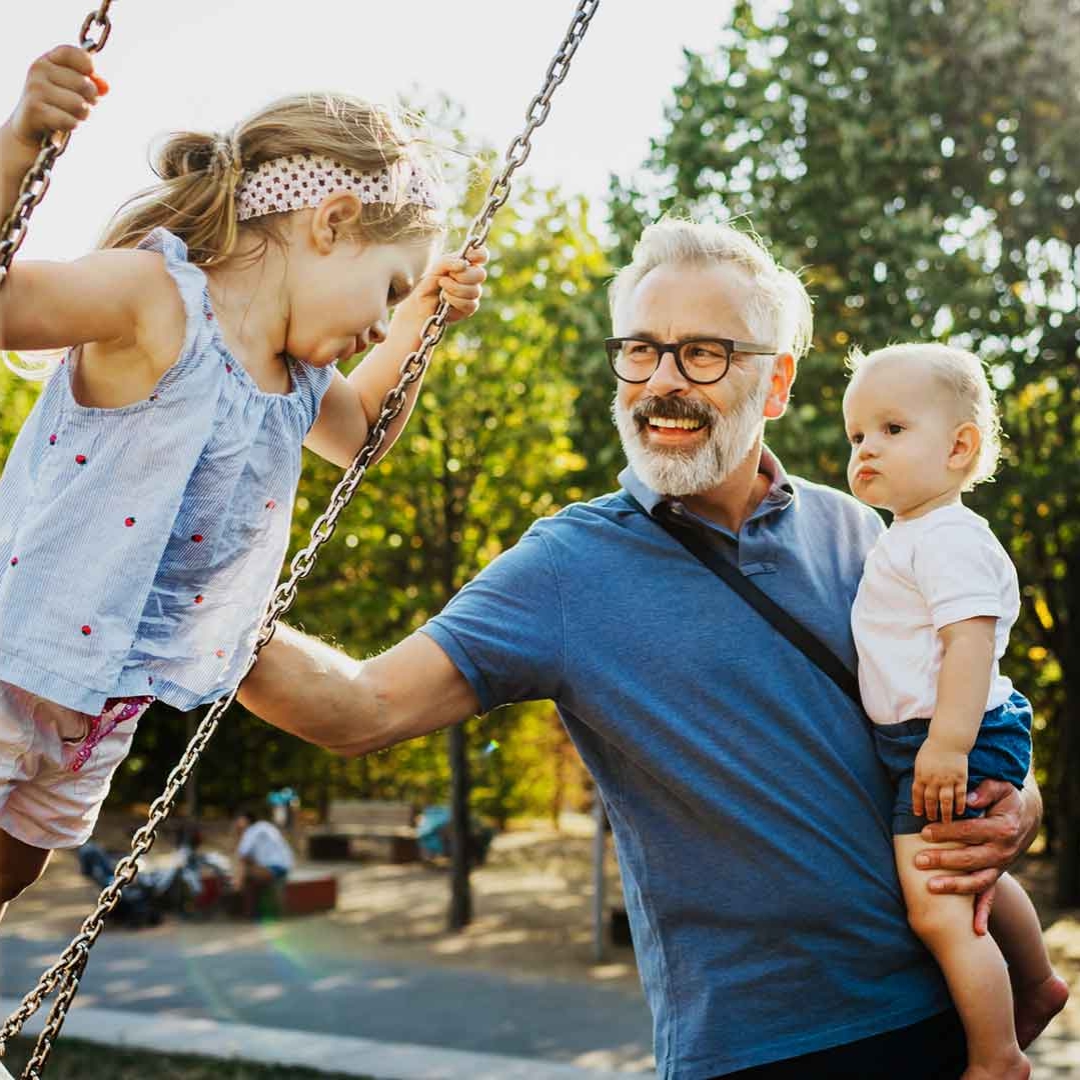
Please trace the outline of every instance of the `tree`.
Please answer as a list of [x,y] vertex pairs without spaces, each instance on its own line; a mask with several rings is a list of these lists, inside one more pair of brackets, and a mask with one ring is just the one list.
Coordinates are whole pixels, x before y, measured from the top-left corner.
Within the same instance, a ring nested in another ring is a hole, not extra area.
[[1080,444],[1076,309],[1080,264],[1080,212],[1075,167],[1080,144],[1080,3],[1074,0],[796,0],[776,17],[755,19],[754,4],[738,2],[716,51],[686,54],[686,74],[667,110],[667,131],[652,145],[646,182],[612,184],[611,222],[628,238],[660,208],[724,217],[748,215],[787,266],[803,265],[815,300],[815,350],[801,368],[792,412],[769,436],[790,466],[810,477],[842,486],[846,449],[840,415],[845,353],[856,342],[872,348],[896,339],[944,339],[976,350],[991,368],[1009,437],[998,483],[979,490],[971,505],[988,516],[1017,563],[1028,603],[1013,636],[1011,669],[1037,706],[1038,750],[1053,832],[1060,838],[1058,895],[1061,902],[1080,902],[1080,635],[1070,628],[1080,624],[1080,483],[1074,465]]

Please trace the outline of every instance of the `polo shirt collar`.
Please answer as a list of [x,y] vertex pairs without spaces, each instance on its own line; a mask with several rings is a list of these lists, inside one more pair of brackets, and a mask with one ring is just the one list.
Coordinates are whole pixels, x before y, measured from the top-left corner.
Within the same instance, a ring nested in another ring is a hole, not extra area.
[[[783,510],[794,501],[794,488],[780,460],[767,446],[763,445],[759,470],[769,477],[770,485],[766,494],[748,520],[753,521],[775,511]],[[679,500],[655,492],[638,477],[628,464],[618,475],[619,484],[643,506],[650,515],[655,515],[656,508],[663,503],[673,503]],[[705,524],[724,532],[728,530],[699,518]]]

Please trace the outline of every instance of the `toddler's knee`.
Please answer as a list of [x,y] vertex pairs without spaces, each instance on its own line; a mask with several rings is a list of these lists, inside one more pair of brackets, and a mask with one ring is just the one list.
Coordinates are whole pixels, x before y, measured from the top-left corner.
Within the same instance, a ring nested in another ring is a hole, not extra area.
[[970,903],[963,903],[965,898],[954,896],[928,896],[925,902],[908,909],[908,922],[915,934],[929,946],[954,940],[965,927],[973,934],[973,916]]

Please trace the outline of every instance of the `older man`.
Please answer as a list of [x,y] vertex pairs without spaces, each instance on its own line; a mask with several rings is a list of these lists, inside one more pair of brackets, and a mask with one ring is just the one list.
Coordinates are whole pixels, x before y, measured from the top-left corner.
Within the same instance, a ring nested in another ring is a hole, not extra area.
[[[264,653],[242,695],[246,705],[271,722],[343,753],[365,753],[510,702],[552,698],[597,784],[613,826],[643,985],[653,1013],[659,1075],[672,1078],[959,1077],[964,1068],[964,1040],[938,971],[907,927],[888,835],[891,793],[861,710],[843,690],[666,530],[673,515],[827,644],[851,669],[856,665],[848,618],[866,553],[882,527],[876,516],[842,493],[791,477],[762,443],[765,422],[782,416],[812,326],[804,287],[750,238],[728,227],[665,221],[647,229],[611,290],[615,337],[606,344],[618,387],[613,411],[630,466],[621,475],[622,490],[535,523],[516,546],[484,569],[434,620],[383,655],[361,663],[287,630]],[[930,849],[930,866],[981,871],[937,883],[948,891],[984,891],[1037,827],[1038,794],[989,784],[980,793],[989,818],[949,827],[969,846],[953,853]]]

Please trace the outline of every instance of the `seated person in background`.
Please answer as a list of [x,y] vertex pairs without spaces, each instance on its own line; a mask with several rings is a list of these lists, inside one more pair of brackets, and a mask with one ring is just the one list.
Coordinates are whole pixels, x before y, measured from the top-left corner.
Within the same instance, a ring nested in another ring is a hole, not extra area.
[[238,869],[236,879],[237,889],[242,898],[242,912],[247,918],[255,917],[259,896],[264,890],[286,879],[294,864],[294,857],[286,838],[274,824],[262,819],[262,808],[253,806],[242,809],[236,816],[235,827],[239,837],[237,848]]

